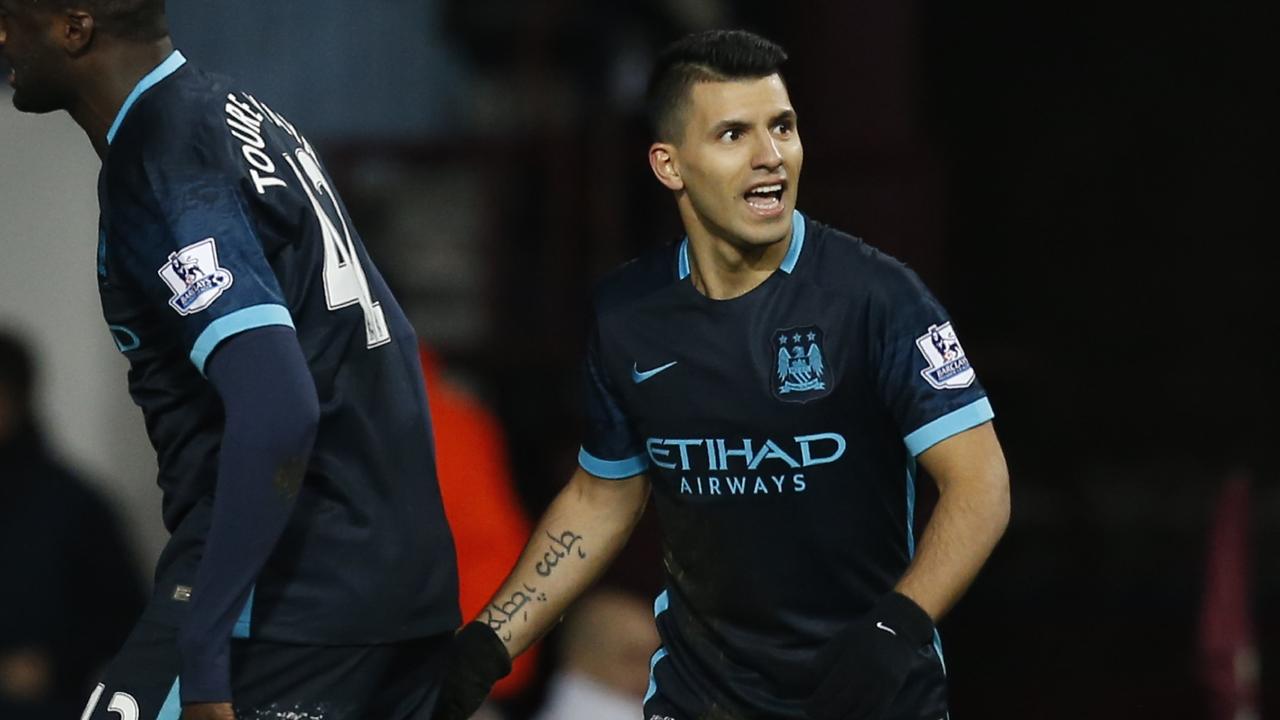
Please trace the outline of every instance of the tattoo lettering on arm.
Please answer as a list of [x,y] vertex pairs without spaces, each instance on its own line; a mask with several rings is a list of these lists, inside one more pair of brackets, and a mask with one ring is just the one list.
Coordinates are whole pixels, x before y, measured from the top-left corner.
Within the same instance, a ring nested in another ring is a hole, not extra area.
[[512,637],[510,629],[504,629],[519,615],[521,620],[527,622],[528,616],[526,606],[531,602],[545,603],[548,598],[546,594],[527,584],[523,584],[522,589],[515,592],[500,604],[492,603],[484,609],[481,618],[491,629],[506,641],[510,641]]
[[[528,623],[528,607],[530,603],[547,603],[549,598],[545,592],[527,583],[522,583],[521,587],[502,600],[491,603],[480,614],[479,620],[484,622],[506,642],[512,639],[511,625],[516,619]],[[589,556],[581,546],[585,538],[571,530],[566,530],[557,536],[549,532],[544,533],[550,541],[542,559],[535,564],[534,571],[541,577],[550,578],[563,559],[575,557],[585,560]]]
[[[573,553],[576,544],[583,540],[582,536],[578,535],[571,530],[567,530],[557,537],[548,532],[544,533],[552,542],[552,544],[542,559],[535,567],[535,571],[542,577],[549,577],[561,560]],[[576,551],[579,559],[586,559],[587,555],[581,547],[577,547]]]

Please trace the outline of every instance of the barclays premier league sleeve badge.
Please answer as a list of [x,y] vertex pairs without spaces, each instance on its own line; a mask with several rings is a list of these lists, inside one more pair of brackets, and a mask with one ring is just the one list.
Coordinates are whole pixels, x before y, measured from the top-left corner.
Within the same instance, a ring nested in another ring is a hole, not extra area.
[[928,332],[915,340],[917,346],[928,362],[928,367],[921,371],[922,377],[936,390],[951,390],[967,388],[974,382],[976,376],[950,322],[930,326]]
[[234,279],[231,272],[219,266],[216,246],[214,238],[208,238],[170,254],[165,265],[158,270],[160,276],[175,294],[168,303],[182,316],[195,314],[207,308],[232,285]]

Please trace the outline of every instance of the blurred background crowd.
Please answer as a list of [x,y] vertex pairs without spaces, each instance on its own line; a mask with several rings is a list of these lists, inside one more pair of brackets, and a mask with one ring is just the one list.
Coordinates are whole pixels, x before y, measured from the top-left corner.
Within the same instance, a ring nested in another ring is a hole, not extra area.
[[[744,26],[782,43],[792,55],[786,73],[807,153],[799,205],[808,215],[856,234],[912,265],[948,307],[994,403],[1014,482],[1012,526],[981,578],[942,626],[956,718],[1280,718],[1280,484],[1270,456],[1275,450],[1274,265],[1276,163],[1266,150],[1277,119],[1273,71],[1265,71],[1276,15],[1236,0],[1158,7],[1126,3],[948,3],[917,0],[769,3],[756,0],[309,0],[303,13],[290,2],[169,0],[174,41],[197,64],[245,79],[318,145],[372,253],[423,337],[447,510],[458,534],[465,610],[473,613],[519,550],[529,525],[573,468],[581,426],[579,372],[591,287],[609,268],[681,232],[672,202],[648,172],[641,102],[649,63],[662,45],[692,30]],[[16,115],[0,90],[0,595],[0,717],[75,717],[96,671],[127,630],[162,538],[151,456],[97,304],[93,279],[96,157],[69,119],[46,123]],[[603,585],[501,689],[491,717],[572,720],[638,716],[655,638],[648,604],[662,580],[653,519],[647,519]]]

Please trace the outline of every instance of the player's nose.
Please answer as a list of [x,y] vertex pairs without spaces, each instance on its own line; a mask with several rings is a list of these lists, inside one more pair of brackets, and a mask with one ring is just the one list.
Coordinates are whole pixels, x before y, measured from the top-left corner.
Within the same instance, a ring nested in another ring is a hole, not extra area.
[[781,166],[783,162],[783,157],[776,138],[770,133],[756,134],[757,140],[752,164],[757,168],[773,170]]

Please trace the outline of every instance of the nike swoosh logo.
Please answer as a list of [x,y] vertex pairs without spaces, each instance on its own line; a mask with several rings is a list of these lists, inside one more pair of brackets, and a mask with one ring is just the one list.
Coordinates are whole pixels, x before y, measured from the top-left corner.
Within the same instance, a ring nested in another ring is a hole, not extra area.
[[897,637],[897,633],[892,629],[881,622],[877,622],[876,627]]
[[639,384],[646,381],[678,364],[677,360],[660,367],[644,372],[639,371],[637,365],[633,364],[633,370],[632,377],[635,384]]

